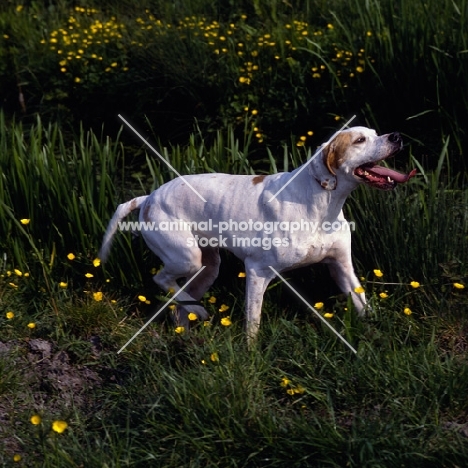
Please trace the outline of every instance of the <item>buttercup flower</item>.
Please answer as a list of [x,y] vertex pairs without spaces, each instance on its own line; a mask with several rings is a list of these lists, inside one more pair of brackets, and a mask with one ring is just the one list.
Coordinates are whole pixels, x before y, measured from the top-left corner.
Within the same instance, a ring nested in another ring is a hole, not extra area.
[[30,219],[23,218],[25,219],[21,219],[20,222],[20,223],[24,225],[28,225],[30,223]]
[[333,318],[334,314],[332,313],[325,313],[324,316],[326,318]]
[[142,302],[146,302],[146,300],[147,300],[145,296],[141,295],[139,295],[138,298],[138,300]]
[[93,261],[93,265],[96,267],[100,266],[101,262],[102,261],[98,258],[95,258]]
[[374,269],[373,271],[375,276],[380,277],[384,276],[383,275],[382,271],[378,269]]
[[92,278],[95,276],[91,273],[86,273],[85,276],[87,278]]
[[68,426],[67,422],[61,420],[57,420],[53,422],[52,426],[52,430],[60,434],[61,433],[62,433],[66,430]]
[[404,307],[404,314],[408,316],[412,314],[412,312],[410,308],[406,307],[405,309]]
[[384,292],[382,292],[378,295],[381,296],[379,297],[383,299],[388,298],[388,294]]
[[457,283],[453,283],[453,286],[457,289],[463,289],[466,287],[463,284],[459,283],[455,282]]
[[181,326],[177,327],[176,327],[174,331],[178,334],[183,334],[185,330],[185,327]]
[[219,309],[219,312],[224,312],[228,310],[229,308],[230,307],[224,304],[222,304]]
[[188,318],[190,321],[194,321],[197,320],[198,317],[197,316],[195,313],[192,312],[188,314]]
[[40,416],[38,415],[34,415],[30,418],[30,422],[34,425],[38,425],[40,424],[42,420]]
[[31,329],[32,329],[36,328],[36,324],[32,322],[30,323],[28,323],[27,327]]
[[76,258],[74,254],[73,253],[69,253],[67,256],[68,259],[72,261],[73,260]]
[[16,315],[12,312],[10,311],[6,313],[6,318],[9,320],[13,319],[15,316]]
[[99,291],[100,292],[97,292],[93,293],[93,298],[94,300],[100,302],[98,301],[102,301],[103,297],[103,293]]
[[314,304],[314,308],[318,309],[322,309],[324,307],[324,303],[322,302],[318,302]]
[[361,286],[356,287],[354,290],[356,293],[364,293],[364,288]]
[[67,288],[67,283],[65,282],[60,282],[59,285],[59,287],[64,289]]
[[240,278],[244,278],[246,277],[246,273],[244,272],[239,272],[238,277]]
[[221,319],[221,324],[226,327],[231,325],[232,323],[229,317],[225,317]]
[[411,284],[410,282],[411,287],[415,288],[415,289],[420,287],[420,283],[416,281],[411,281]]
[[214,304],[215,304],[217,299],[213,296],[211,296],[208,300],[209,303]]
[[219,356],[217,352],[215,352],[210,355],[210,360],[213,362],[219,362]]

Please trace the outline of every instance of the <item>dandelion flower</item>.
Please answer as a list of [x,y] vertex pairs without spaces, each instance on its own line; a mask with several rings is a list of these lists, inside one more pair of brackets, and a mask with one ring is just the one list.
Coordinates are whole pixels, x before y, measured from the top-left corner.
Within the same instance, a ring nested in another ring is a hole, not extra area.
[[244,278],[246,277],[246,273],[244,272],[239,272],[238,277],[240,278]]
[[383,275],[382,271],[378,269],[374,269],[373,271],[375,276],[380,278],[380,277],[384,276]]
[[287,387],[291,382],[291,380],[290,380],[285,377],[283,377],[281,383],[279,384],[283,387]]
[[73,260],[76,258],[74,254],[73,253],[69,253],[67,256],[68,259],[72,261]]
[[232,325],[232,322],[229,317],[225,317],[221,319],[221,323],[222,325],[227,327],[228,326]]
[[15,316],[16,315],[12,312],[10,311],[6,313],[6,318],[9,320],[13,319]]
[[34,415],[30,418],[30,422],[34,425],[38,425],[40,424],[42,420],[40,416],[38,415]]
[[314,307],[317,309],[322,309],[324,307],[324,303],[322,302],[318,302],[314,304]]
[[33,329],[36,328],[36,324],[32,322],[30,324],[29,322],[27,326],[29,329]]
[[457,283],[453,283],[453,286],[457,289],[463,289],[466,287],[463,284],[459,283],[455,282]]
[[361,286],[357,286],[359,287],[354,288],[354,291],[359,294],[362,293],[364,293],[364,288]]
[[412,312],[410,308],[406,307],[405,309],[404,307],[404,314],[408,316],[412,314]]
[[384,292],[382,292],[378,295],[381,296],[379,297],[383,299],[388,298],[388,294]]
[[61,420],[57,420],[52,423],[52,430],[60,434],[64,432],[67,428],[68,426],[67,422]]
[[24,225],[28,225],[30,223],[30,219],[25,218],[23,219],[22,220],[21,218],[20,223]]
[[195,313],[192,312],[188,314],[188,318],[190,321],[194,321],[197,320],[198,317],[197,316]]
[[93,261],[94,268],[95,267],[99,267],[101,263],[101,260],[99,258],[95,258]]
[[185,327],[181,326],[177,326],[179,327],[176,327],[174,331],[178,334],[183,334],[185,330]]
[[100,292],[97,292],[93,293],[93,298],[94,300],[100,302],[98,301],[102,301],[103,297],[103,293],[99,291]]
[[416,281],[411,281],[410,286],[414,288],[415,289],[419,288],[420,287],[420,283]]
[[324,317],[329,319],[332,318],[333,318],[334,314],[332,313],[326,313],[325,312]]
[[219,309],[219,312],[224,312],[228,310],[229,308],[230,307],[224,304],[222,304]]

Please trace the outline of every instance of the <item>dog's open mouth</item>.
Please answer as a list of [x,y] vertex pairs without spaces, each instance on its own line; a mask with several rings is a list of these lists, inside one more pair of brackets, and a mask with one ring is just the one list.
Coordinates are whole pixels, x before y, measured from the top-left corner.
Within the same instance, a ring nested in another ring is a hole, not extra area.
[[361,179],[367,184],[376,188],[383,190],[391,190],[395,188],[398,183],[405,183],[417,173],[416,169],[414,169],[408,174],[404,174],[386,167],[377,165],[374,163],[368,163],[358,167],[354,170],[354,174]]

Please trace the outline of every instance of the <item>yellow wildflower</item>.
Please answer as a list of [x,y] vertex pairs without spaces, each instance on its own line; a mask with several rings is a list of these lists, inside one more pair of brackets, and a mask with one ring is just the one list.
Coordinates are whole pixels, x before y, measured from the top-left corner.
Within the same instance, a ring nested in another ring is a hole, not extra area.
[[210,356],[210,360],[213,362],[219,362],[219,356],[217,352],[213,352]]
[[30,422],[34,425],[38,425],[40,424],[42,420],[40,416],[38,415],[34,415],[30,418]]
[[284,387],[288,386],[291,382],[291,380],[290,380],[285,377],[283,377],[281,383],[279,384],[283,387]]
[[22,461],[21,460],[22,458],[20,454],[15,454],[13,457],[13,461],[16,462]]
[[463,289],[466,287],[463,284],[455,282],[454,284],[453,282],[453,286],[457,289]]
[[324,307],[324,303],[322,302],[318,302],[314,304],[314,307],[317,309],[322,309]]
[[10,311],[6,313],[6,318],[9,320],[13,319],[15,316],[16,315],[12,312]]
[[244,278],[246,277],[246,273],[244,272],[239,272],[238,277],[240,278]]
[[334,314],[332,313],[325,313],[324,316],[326,318],[333,318]]
[[183,334],[185,330],[185,327],[181,326],[177,326],[179,327],[176,327],[174,331],[178,334]]
[[60,434],[61,433],[62,433],[66,430],[68,426],[67,422],[61,420],[57,420],[52,423],[52,430]]
[[208,300],[209,303],[214,304],[215,304],[217,299],[213,296],[211,296]]
[[230,307],[224,304],[222,304],[219,309],[219,312],[224,312],[228,310],[229,308]]
[[93,264],[95,268],[96,267],[100,266],[101,262],[102,261],[98,258],[96,258],[93,260]]
[[68,259],[72,261],[73,260],[76,258],[74,254],[73,253],[69,253],[67,256]]
[[59,285],[59,287],[64,289],[67,288],[68,284],[65,282],[60,282]]
[[30,219],[23,218],[25,219],[21,219],[20,222],[20,223],[24,225],[28,225],[30,223]]
[[221,323],[222,325],[227,327],[228,326],[232,325],[232,323],[229,317],[225,317],[221,319]]
[[188,314],[188,318],[190,321],[194,321],[197,320],[198,317],[197,316],[195,313],[192,312]]
[[36,328],[36,324],[32,322],[30,324],[29,322],[27,326],[29,329],[33,329]]
[[22,276],[23,274],[20,270],[16,269],[14,269],[14,273],[18,276]]
[[378,295],[381,296],[379,297],[383,299],[388,298],[388,294],[384,292],[382,292]]
[[138,300],[142,302],[146,302],[147,299],[146,298],[144,295],[139,295],[138,298]]
[[354,288],[354,291],[359,294],[362,293],[364,293],[364,288],[361,286],[357,286],[359,287]]
[[86,273],[85,276],[87,278],[92,278],[95,276],[91,273]]
[[411,284],[410,282],[411,287],[415,288],[415,289],[420,287],[420,283],[416,281],[411,281]]
[[103,293],[99,291],[100,292],[97,292],[93,293],[93,298],[94,300],[100,302],[98,301],[102,301],[103,297]]
[[375,269],[373,271],[375,276],[379,277],[379,278],[383,276],[383,274],[381,270]]
[[408,316],[412,314],[412,312],[410,308],[406,307],[405,309],[404,307],[404,314]]

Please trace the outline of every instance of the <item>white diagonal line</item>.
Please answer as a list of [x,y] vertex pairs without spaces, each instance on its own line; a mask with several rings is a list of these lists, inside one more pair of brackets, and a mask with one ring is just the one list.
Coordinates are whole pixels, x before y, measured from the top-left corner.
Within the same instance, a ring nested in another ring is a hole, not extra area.
[[286,280],[284,277],[271,266],[269,266],[272,271],[296,294],[298,298],[312,310],[322,321],[326,326],[330,328],[337,337],[341,340],[356,354],[358,354],[356,350],[352,345],[347,342],[345,338],[338,333],[322,315],[303,298]]
[[176,298],[201,272],[206,266],[202,266],[178,291],[174,294],[172,298],[161,307],[151,318],[148,322],[144,324],[142,328],[116,353],[118,354],[122,352],[145,328],[158,316],[161,311],[173,302]]
[[176,173],[178,177],[182,178],[184,181],[192,190],[202,201],[206,202],[206,199],[188,182],[186,178],[179,173],[156,149],[146,140],[144,138],[140,133],[119,114],[117,115],[137,136],[157,155],[172,171]]
[[294,176],[287,181],[268,201],[269,202],[276,198],[278,194],[282,192],[311,162],[321,151],[325,147],[329,144],[332,139],[351,123],[357,115],[354,115],[342,126],[340,130],[333,135],[327,142],[321,145],[310,159],[303,165],[299,169]]

